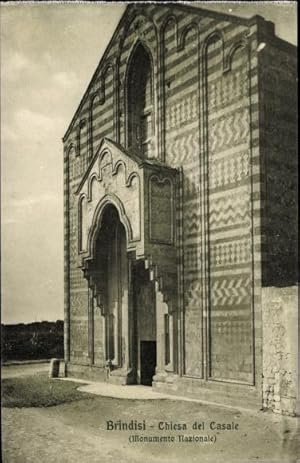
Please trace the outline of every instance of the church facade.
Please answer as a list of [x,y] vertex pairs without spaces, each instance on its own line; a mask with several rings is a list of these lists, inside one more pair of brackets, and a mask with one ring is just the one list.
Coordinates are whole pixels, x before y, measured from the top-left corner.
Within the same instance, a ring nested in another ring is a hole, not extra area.
[[157,390],[222,403],[270,408],[282,413],[294,414],[296,410],[297,385],[296,222],[296,48],[275,36],[273,24],[258,16],[248,19],[221,14],[186,5],[164,4],[128,5],[98,66],[64,137],[65,257],[65,358],[67,375],[106,381],[119,384],[146,384]]

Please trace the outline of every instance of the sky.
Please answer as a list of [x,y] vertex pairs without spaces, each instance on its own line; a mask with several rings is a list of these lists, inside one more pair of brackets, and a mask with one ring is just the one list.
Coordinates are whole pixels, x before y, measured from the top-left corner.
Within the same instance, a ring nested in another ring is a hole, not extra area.
[[[1,4],[1,205],[1,261],[2,323],[13,323],[63,319],[63,161],[62,138],[98,63],[126,7],[126,3],[41,3],[7,2]],[[247,17],[258,14],[275,23],[277,36],[296,44],[296,2],[196,2],[200,7]]]

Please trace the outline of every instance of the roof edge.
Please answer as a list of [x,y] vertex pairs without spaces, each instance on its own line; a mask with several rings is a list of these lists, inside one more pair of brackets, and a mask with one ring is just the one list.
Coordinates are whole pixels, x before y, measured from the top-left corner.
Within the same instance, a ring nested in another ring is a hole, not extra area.
[[293,52],[297,50],[297,46],[277,36],[275,32],[275,26],[273,22],[267,20],[263,17],[259,15],[254,15],[249,18],[244,18],[230,14],[217,12],[203,8],[199,8],[188,4],[184,1],[180,1],[177,3],[166,3],[159,1],[137,1],[133,3],[126,2],[128,3],[119,21],[111,38],[108,43],[104,52],[95,70],[75,112],[62,139],[63,142],[65,142],[71,131],[77,117],[94,82],[94,80],[98,72],[106,58],[111,45],[118,34],[125,17],[129,10],[145,4],[152,4],[166,6],[170,6],[201,15],[205,15],[209,17],[218,18],[249,27],[257,24],[259,28],[264,25],[263,29],[267,34],[269,39],[285,50]]
[[77,116],[80,111],[83,104],[86,96],[89,92],[90,88],[91,88],[95,78],[102,64],[106,58],[111,45],[118,33],[124,18],[127,13],[127,12],[130,7],[130,5],[128,4],[120,19],[110,40],[109,41],[103,54],[99,61],[87,87],[73,116],[63,137],[62,136],[62,141],[65,142],[70,132],[74,122]]

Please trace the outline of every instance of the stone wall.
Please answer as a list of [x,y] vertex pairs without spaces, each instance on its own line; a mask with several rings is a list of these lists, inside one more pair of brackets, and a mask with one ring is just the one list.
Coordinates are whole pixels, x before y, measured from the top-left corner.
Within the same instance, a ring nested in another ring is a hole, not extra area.
[[263,406],[272,409],[274,412],[292,415],[296,414],[296,404],[298,393],[297,387],[298,355],[298,304],[297,300],[298,292],[298,288],[294,286],[293,287],[277,288],[273,287],[263,288],[262,293],[263,339]]
[[[108,137],[126,147],[128,143],[127,130],[128,121],[127,94],[128,64],[138,41],[144,44],[151,54],[154,80],[155,135],[153,141],[153,155],[172,167],[183,167],[180,206],[177,211],[178,216],[182,216],[181,228],[177,232],[178,254],[182,256],[181,271],[182,282],[178,310],[184,312],[184,323],[182,367],[185,375],[202,378],[206,375],[203,369],[205,353],[201,348],[194,348],[205,344],[205,329],[203,307],[203,281],[202,276],[206,237],[200,233],[204,228],[205,218],[202,205],[206,200],[201,192],[201,171],[205,156],[201,143],[203,124],[200,113],[205,110],[201,86],[205,56],[204,44],[210,36],[221,30],[225,41],[216,50],[212,49],[208,54],[222,56],[221,73],[232,48],[247,33],[247,26],[240,19],[217,18],[212,14],[198,14],[196,10],[149,4],[141,8],[131,9],[109,45],[76,112],[64,139],[66,159],[65,193],[68,197],[68,212],[66,216],[68,232],[66,253],[69,269],[66,284],[69,288],[69,314],[70,352],[73,361],[88,362],[88,291],[87,284],[77,266],[75,257],[78,250],[78,209],[74,193],[103,137]],[[241,87],[235,84],[239,76],[234,69],[223,85],[219,85],[216,75],[213,100],[214,108],[208,110],[220,119],[220,127],[215,127],[215,132],[222,129],[228,96],[233,100],[240,99],[234,92]],[[249,132],[249,126],[245,128],[241,119],[233,121],[229,117],[228,122],[235,130],[227,129],[226,147],[231,146],[240,136],[240,130]],[[230,170],[232,165],[225,160],[219,167],[219,178],[223,171],[226,182],[226,161]],[[227,281],[239,299],[239,282]],[[98,335],[95,339],[97,350],[101,351],[101,341]],[[236,163],[237,170],[243,168],[243,161]],[[221,293],[228,292],[221,281]],[[246,100],[239,103],[241,107],[249,104]],[[238,61],[238,70],[245,66]],[[212,250],[217,260],[216,250]]]
[[253,384],[253,367],[252,284],[252,227],[251,204],[251,173],[250,164],[251,160],[249,94],[249,59],[246,47],[241,46],[231,51],[229,69],[225,74],[222,64],[222,38],[218,36],[208,43],[206,55],[207,113],[208,149],[207,155],[208,199],[208,244],[210,324],[209,328],[210,338],[210,376],[215,379],[238,381]]
[[298,309],[297,288],[293,285],[297,284],[297,211],[297,89],[296,48],[274,37],[266,31],[258,36],[262,48],[259,54],[259,76],[260,142],[261,187],[262,273],[262,311],[263,343],[262,347],[263,365],[263,406],[271,409],[275,412],[294,415],[296,411],[297,385],[297,355],[298,343],[297,332],[298,322],[297,313]]
[[262,195],[262,232],[264,236],[262,252],[263,257],[262,274],[262,280],[263,286],[287,286],[295,284],[297,280],[297,237],[298,229],[297,206],[298,202],[297,193],[297,174],[298,170],[297,141],[297,73],[296,48],[281,41],[262,37],[261,42],[266,44],[260,55],[260,145],[263,180]]
[[[76,260],[78,253],[78,205],[74,194],[103,137],[107,137],[126,148],[128,144],[127,71],[137,43],[143,44],[151,56],[154,80],[155,133],[152,154],[168,166],[180,169],[181,174],[176,203],[176,242],[178,254],[178,304],[176,308],[180,322],[179,337],[174,330],[174,356],[179,359],[177,372],[181,377],[178,386],[183,391],[191,387],[197,396],[205,386],[211,395],[219,386],[235,395],[234,383],[240,383],[246,394],[253,394],[253,403],[261,405],[262,352],[265,373],[264,394],[265,406],[286,412],[292,409],[293,392],[289,382],[293,371],[292,366],[283,375],[277,355],[292,351],[285,344],[284,333],[289,333],[290,323],[286,311],[292,309],[290,288],[274,289],[269,286],[287,286],[295,283],[296,208],[295,143],[295,77],[293,48],[274,38],[272,25],[258,16],[249,20],[219,15],[182,6],[147,4],[129,7],[100,62],[65,136],[65,241],[66,333],[70,333],[70,342],[66,344],[67,360],[82,365],[91,363],[89,340],[90,334],[88,310],[89,289]],[[100,368],[104,360],[103,319],[98,312],[95,316],[94,349],[94,363]],[[282,347],[270,354],[265,346],[272,345],[272,329],[276,331]],[[273,321],[269,300],[285,308]],[[271,361],[273,353],[278,371],[272,370]],[[286,295],[288,303],[282,303]],[[257,52],[264,42],[263,50]]]

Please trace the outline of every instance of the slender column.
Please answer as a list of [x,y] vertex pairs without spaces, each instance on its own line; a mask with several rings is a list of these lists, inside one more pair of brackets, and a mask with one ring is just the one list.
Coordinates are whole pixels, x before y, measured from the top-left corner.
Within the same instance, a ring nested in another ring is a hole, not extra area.
[[157,356],[156,369],[157,369],[156,373],[162,373],[165,369],[165,343],[164,322],[164,314],[165,312],[164,308],[165,304],[163,301],[163,297],[160,291],[156,291],[156,325],[157,347]]
[[128,340],[127,344],[128,348],[128,365],[131,369],[133,365],[133,342],[134,330],[133,307],[133,292],[132,269],[132,259],[129,257],[127,262],[128,266]]
[[175,371],[174,370],[174,327],[173,316],[174,315],[170,314],[163,315],[168,317],[168,329],[169,337],[168,341],[169,345],[169,362],[165,367],[166,371],[171,372]]
[[89,289],[88,292],[88,340],[89,344],[88,348],[90,364],[93,365],[94,363],[94,302],[93,293],[91,289]]
[[121,348],[121,365],[123,369],[127,371],[129,368],[130,359],[129,358],[129,287],[130,261],[127,256],[126,243],[126,237],[123,228],[119,230],[118,236],[119,248],[119,301],[120,307],[121,329],[121,335],[122,339]]

